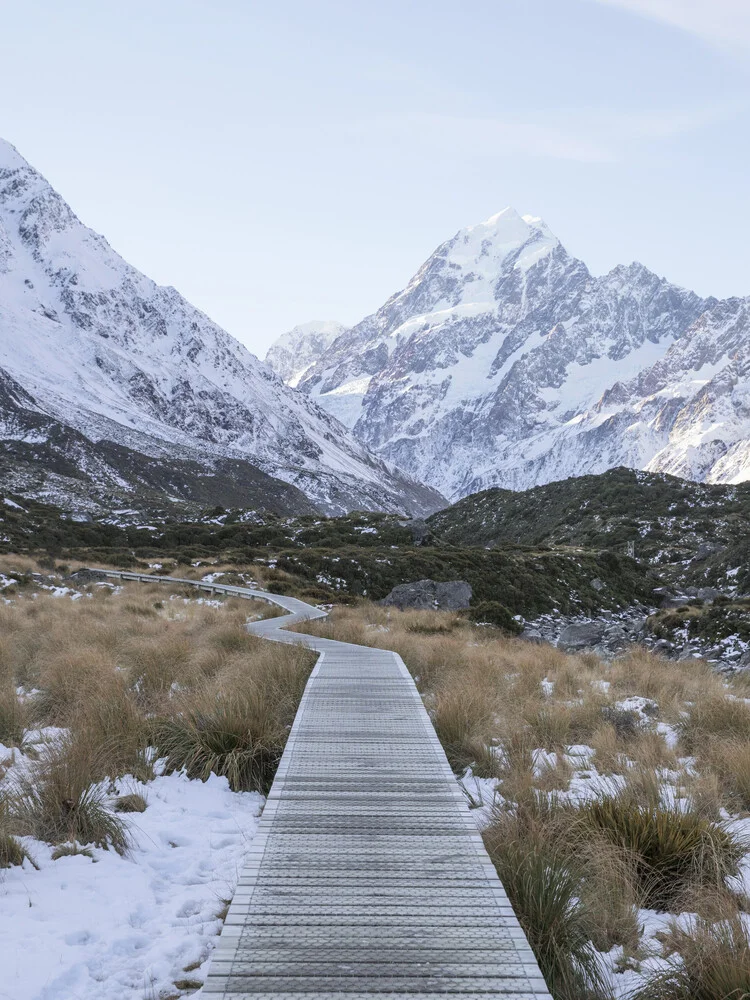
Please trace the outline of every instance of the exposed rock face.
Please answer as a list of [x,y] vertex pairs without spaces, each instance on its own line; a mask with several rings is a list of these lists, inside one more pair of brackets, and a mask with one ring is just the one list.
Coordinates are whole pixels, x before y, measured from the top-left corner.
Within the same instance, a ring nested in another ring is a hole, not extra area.
[[[354,508],[385,509],[417,514],[442,505],[439,497],[390,469],[313,401],[284,385],[280,378],[172,288],[159,286],[125,262],[102,237],[85,227],[51,186],[10,145],[0,140],[0,376],[6,388],[0,400],[0,440],[25,446],[23,461],[38,469],[31,444],[62,463],[71,460],[79,480],[100,488],[94,449],[105,442],[109,448],[107,474],[123,493],[139,491],[138,476],[153,475],[153,467],[165,462],[174,471],[173,482],[158,486],[161,496],[181,496],[180,463],[194,463],[194,493],[199,479],[221,478],[218,463],[246,463],[247,475],[236,469],[240,482],[255,473],[298,487],[320,511],[341,512]],[[57,479],[54,501],[65,505],[65,479]],[[38,491],[49,496],[43,481]]]
[[572,652],[595,647],[604,639],[607,624],[602,621],[592,621],[588,623],[567,625],[558,636],[557,647],[566,652]]
[[422,580],[396,586],[380,603],[387,606],[395,606],[401,610],[412,609],[429,610],[433,609],[446,610],[460,610],[468,608],[472,597],[472,586],[464,581],[437,582],[432,580]]
[[375,313],[341,334],[303,376],[299,387],[338,415],[370,448],[453,499],[493,486],[519,489],[621,465],[714,482],[737,482],[750,476],[750,299],[703,299],[660,278],[638,263],[618,267],[603,277],[592,276],[584,264],[569,254],[541,220],[506,210],[479,225],[469,227],[438,248],[406,286]]

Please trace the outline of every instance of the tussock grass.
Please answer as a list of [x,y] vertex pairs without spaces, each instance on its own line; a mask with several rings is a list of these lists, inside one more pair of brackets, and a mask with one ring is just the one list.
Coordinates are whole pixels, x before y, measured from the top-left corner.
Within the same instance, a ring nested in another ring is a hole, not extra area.
[[145,811],[147,807],[147,800],[142,794],[135,792],[119,796],[113,803],[113,807],[116,812],[129,813],[141,813]]
[[211,686],[181,699],[178,711],[170,717],[158,719],[153,726],[152,741],[159,756],[164,758],[167,772],[184,769],[189,776],[206,780],[211,773],[226,776],[233,790],[254,790],[267,792],[279,761],[309,672],[310,654],[301,648],[264,644],[256,656],[252,674],[226,669],[219,679],[219,686]]
[[9,682],[0,682],[0,743],[16,748],[22,744],[26,723],[26,712],[17,694],[14,686]]
[[739,812],[750,812],[750,742],[730,737],[720,737],[707,735],[702,742],[698,757],[698,766],[703,775],[711,775],[715,776],[721,799],[729,809]]
[[746,846],[721,826],[694,812],[658,803],[641,803],[626,793],[592,801],[582,806],[580,813],[583,824],[623,851],[631,859],[634,876],[646,906],[660,910],[673,908],[689,888],[698,885],[715,891],[724,887],[727,879],[737,875]]
[[673,925],[666,943],[674,956],[668,970],[651,976],[645,985],[633,994],[632,1000],[746,1000],[750,995],[750,943],[744,924],[739,916],[731,915],[715,921],[698,918],[685,927]]
[[699,753],[708,739],[715,738],[750,743],[750,706],[745,702],[716,693],[696,701],[690,706],[687,717],[681,719],[678,726],[682,743],[687,753]]
[[[8,834],[32,836],[56,845],[97,845],[127,851],[126,819],[117,814],[143,807],[138,794],[109,802],[116,780],[130,776],[145,782],[153,778],[156,755],[164,753],[170,770],[185,768],[191,776],[206,778],[211,771],[228,776],[233,787],[268,790],[315,655],[304,649],[268,643],[246,632],[247,617],[258,617],[254,603],[227,599],[219,608],[196,602],[197,592],[173,600],[168,586],[130,584],[118,591],[94,585],[76,602],[40,594],[0,608],[0,740],[21,747],[26,725],[59,727],[64,735],[41,747],[38,761],[9,789]],[[35,693],[18,700],[16,686]],[[10,857],[16,840],[4,842]]]
[[91,849],[80,845],[74,842],[58,845],[53,851],[51,855],[52,860],[58,860],[64,857],[77,856],[84,856],[92,860],[94,859],[94,855]]
[[439,738],[445,750],[453,770],[459,775],[476,760],[486,742],[483,738],[489,729],[492,716],[492,707],[483,696],[482,691],[467,685],[461,684],[442,689],[437,693],[432,704],[432,720]]
[[32,775],[24,775],[15,782],[9,806],[11,824],[17,832],[54,844],[72,841],[107,848],[111,847],[122,855],[127,851],[129,840],[124,824],[108,807],[105,788],[91,781],[96,769],[85,750],[80,750],[68,737],[49,748]]
[[492,823],[484,832],[485,845],[508,894],[509,899],[533,949],[549,988],[556,1000],[608,1000],[612,995],[592,942],[592,913],[582,902],[585,892],[585,869],[575,859],[572,843],[561,835],[568,819],[566,810],[549,800],[533,796],[514,812],[497,811]]
[[23,865],[24,859],[32,860],[23,846],[16,838],[13,833],[12,823],[10,819],[7,798],[0,792],[0,869]]

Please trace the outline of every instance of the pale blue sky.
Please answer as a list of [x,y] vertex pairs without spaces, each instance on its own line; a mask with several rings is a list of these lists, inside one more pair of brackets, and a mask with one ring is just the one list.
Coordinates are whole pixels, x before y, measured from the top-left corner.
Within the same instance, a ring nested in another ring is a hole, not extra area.
[[0,41],[0,133],[48,177],[86,223],[104,234],[118,251],[157,281],[174,286],[260,355],[276,336],[297,322],[326,318],[355,323],[403,285],[436,244],[511,203],[521,212],[543,216],[565,245],[598,273],[635,258],[672,280],[708,295],[750,294],[750,2],[746,0],[417,0],[288,0],[277,4],[240,0],[10,0],[3,5]]

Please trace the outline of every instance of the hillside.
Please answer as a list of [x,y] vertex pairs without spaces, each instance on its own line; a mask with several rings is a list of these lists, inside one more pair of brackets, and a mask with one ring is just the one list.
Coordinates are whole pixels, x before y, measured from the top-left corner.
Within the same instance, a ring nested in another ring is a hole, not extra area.
[[[530,616],[558,609],[563,613],[580,614],[649,602],[660,579],[628,557],[605,551],[560,548],[555,550],[508,543],[491,550],[445,543],[437,538],[423,540],[414,523],[391,515],[362,512],[339,518],[322,518],[318,515],[281,517],[240,510],[209,509],[190,521],[178,520],[170,510],[144,524],[133,510],[120,511],[105,520],[73,519],[52,506],[8,496],[0,504],[0,553],[26,553],[54,564],[82,563],[170,571],[179,567],[220,566],[262,581],[272,590],[319,602],[348,601],[360,597],[382,600],[395,585],[425,578],[442,581],[462,579],[473,585],[473,606],[488,601],[502,605],[509,614]],[[593,579],[605,582],[603,590],[592,586]]]
[[99,514],[114,503],[173,502],[196,500],[282,511],[312,509],[338,514],[354,508],[425,512],[442,506],[443,498],[386,465],[310,399],[294,391],[232,337],[170,287],[161,287],[123,260],[100,235],[85,226],[57,192],[13,147],[0,139],[0,433],[6,486],[71,509]]
[[430,529],[447,544],[499,547],[512,543],[529,545],[578,546],[627,553],[630,544],[637,560],[649,565],[672,583],[750,590],[750,483],[733,486],[692,482],[672,476],[617,468],[601,474],[567,479],[520,492],[492,488],[472,495],[428,518]]

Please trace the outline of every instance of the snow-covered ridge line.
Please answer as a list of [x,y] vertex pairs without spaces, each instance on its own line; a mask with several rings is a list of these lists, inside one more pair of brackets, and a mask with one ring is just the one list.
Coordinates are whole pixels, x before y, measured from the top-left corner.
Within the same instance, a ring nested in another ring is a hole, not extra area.
[[[171,288],[160,287],[121,258],[102,237],[84,226],[54,189],[11,147],[0,139],[0,376],[16,387],[0,404],[0,425],[8,439],[53,448],[61,463],[70,458],[64,427],[94,444],[105,442],[137,452],[146,460],[163,456],[194,462],[210,477],[213,465],[223,459],[247,462],[269,475],[300,488],[322,511],[343,512],[354,507],[407,510],[440,505],[440,498],[389,468],[311,399],[294,391],[233,338]],[[133,482],[128,460],[112,455],[111,479]],[[61,425],[29,432],[27,411]],[[22,456],[38,462],[39,456],[27,447]],[[18,389],[24,394],[23,415],[19,415]]]
[[707,300],[662,279],[637,262],[597,277],[567,251],[542,220],[506,209],[482,223],[465,228],[437,249],[407,284],[372,315],[337,336],[300,375],[299,387],[346,424],[366,446],[453,499],[493,486],[518,489],[623,465],[712,482],[738,482],[750,478],[750,299]]

